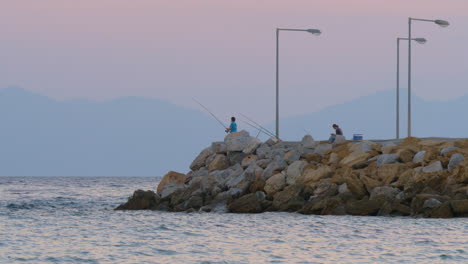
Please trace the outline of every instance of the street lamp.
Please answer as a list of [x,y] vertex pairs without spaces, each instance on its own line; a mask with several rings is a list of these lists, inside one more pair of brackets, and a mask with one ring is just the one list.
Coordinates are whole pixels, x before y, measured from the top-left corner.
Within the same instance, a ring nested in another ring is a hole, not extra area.
[[[399,92],[400,94],[399,87],[399,62],[400,56],[399,54],[400,40],[408,40],[408,38],[402,38],[398,37],[397,40],[397,74],[396,83],[397,81],[396,88],[396,138],[399,139],[400,137],[399,133],[400,129],[399,124],[400,124],[399,117],[400,116],[399,111],[400,108],[399,103]],[[424,44],[428,41],[424,38],[413,38],[412,40],[420,44]]]
[[[411,47],[412,41],[408,41],[408,137],[411,137]],[[412,39],[411,34],[411,25],[413,20],[415,21],[432,22],[442,27],[447,27],[449,26],[449,22],[444,20],[435,20],[423,19],[411,18],[412,17],[408,18],[409,28],[408,35],[408,39]]]
[[282,31],[301,31],[310,33],[317,36],[321,34],[322,33],[320,30],[316,29],[295,29],[277,28],[276,31],[276,138],[279,139],[279,32]]

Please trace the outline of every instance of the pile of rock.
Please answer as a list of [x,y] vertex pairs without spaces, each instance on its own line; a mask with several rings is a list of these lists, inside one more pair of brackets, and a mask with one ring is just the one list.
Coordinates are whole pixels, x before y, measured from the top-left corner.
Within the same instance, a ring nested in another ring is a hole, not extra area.
[[116,208],[125,210],[146,209],[177,211],[189,211],[248,213],[258,213],[268,211],[286,211],[307,214],[334,215],[397,215],[423,217],[468,217],[468,163],[465,159],[468,155],[468,140],[460,140],[452,142],[410,138],[392,143],[377,143],[369,141],[350,142],[338,137],[334,144],[316,141],[309,135],[305,136],[301,142],[282,142],[272,138],[263,143],[245,131],[228,134],[223,142],[215,142],[199,154],[190,166],[191,171],[187,174],[170,172],[164,176],[155,192],[137,190],[127,203]]

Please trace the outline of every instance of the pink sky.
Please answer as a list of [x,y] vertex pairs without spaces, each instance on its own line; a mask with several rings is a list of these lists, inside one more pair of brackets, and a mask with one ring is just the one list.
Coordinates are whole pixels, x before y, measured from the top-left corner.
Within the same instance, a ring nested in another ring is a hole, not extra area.
[[[377,91],[393,89],[395,85],[395,37],[407,35],[407,16],[448,19],[453,24],[445,30],[429,23],[414,24],[414,35],[427,38],[428,42],[425,46],[414,45],[414,92],[427,99],[450,99],[466,94],[468,79],[468,4],[466,0],[437,1],[433,0],[357,0],[281,1],[161,0],[60,0],[22,1],[3,1],[0,13],[0,87],[17,86],[59,99],[84,98],[103,100],[122,96],[135,95],[166,99],[180,105],[196,107],[190,100],[193,96],[209,105],[223,116],[230,116],[232,112],[244,111],[265,122],[273,119],[274,93],[275,27],[318,28],[324,32],[318,37],[303,33],[281,33],[281,115],[286,116],[310,112]],[[402,87],[406,86],[406,51],[402,50]]]

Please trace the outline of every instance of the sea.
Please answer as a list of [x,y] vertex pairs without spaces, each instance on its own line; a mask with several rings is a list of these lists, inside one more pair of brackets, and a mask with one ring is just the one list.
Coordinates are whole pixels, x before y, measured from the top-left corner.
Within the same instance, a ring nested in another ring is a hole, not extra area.
[[372,217],[303,215],[295,213],[232,214],[226,213],[177,213],[154,211],[113,211],[115,207],[124,202],[137,189],[154,190],[161,178],[153,177],[0,177],[0,263],[246,263],[468,263],[468,218],[440,219],[416,219],[408,217]]

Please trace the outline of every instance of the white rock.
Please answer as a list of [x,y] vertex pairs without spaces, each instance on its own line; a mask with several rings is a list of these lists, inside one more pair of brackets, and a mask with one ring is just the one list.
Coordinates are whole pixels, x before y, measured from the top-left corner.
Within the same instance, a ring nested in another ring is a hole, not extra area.
[[443,169],[441,161],[436,161],[436,162],[429,164],[431,165],[425,166],[422,170],[422,172],[426,173],[430,173],[435,172],[442,171]]
[[303,161],[296,161],[290,165],[287,169],[287,174],[286,172],[287,178],[286,176],[286,181],[288,185],[292,185],[295,184],[297,179],[301,176],[303,168],[307,165],[307,162]]
[[417,152],[413,158],[413,162],[416,163],[422,163],[424,160],[425,154],[426,156],[426,151],[421,151]]
[[251,137],[250,141],[247,145],[243,150],[244,153],[248,155],[254,153],[257,149],[262,143],[258,138],[252,137]]
[[445,147],[447,148],[443,148],[440,153],[440,155],[443,155],[450,152],[454,151],[458,149],[457,147]]
[[378,155],[377,162],[377,167],[379,167],[384,164],[389,164],[396,163],[398,158],[398,155],[396,154],[383,154],[379,156]]
[[224,142],[227,146],[227,151],[243,151],[252,141],[252,139],[257,139],[255,138],[250,136],[248,132],[244,130],[241,130],[243,131],[231,133],[226,136],[224,140]]
[[373,143],[368,141],[361,141],[361,142],[354,144],[350,147],[350,151],[353,152],[365,152],[363,153],[369,152],[373,149],[372,148]]
[[462,154],[456,153],[451,156],[448,166],[448,170],[451,171],[460,165],[464,160],[464,156]]
[[302,140],[301,143],[301,145],[305,148],[315,148],[317,144],[317,141],[316,143],[311,135],[305,135]]
[[326,143],[320,143],[322,144],[318,144],[315,149],[314,152],[315,153],[322,155],[327,151],[332,149],[333,148],[332,144]]
[[346,142],[346,140],[345,136],[341,135],[336,135],[335,141],[333,143],[334,146],[341,144]]

